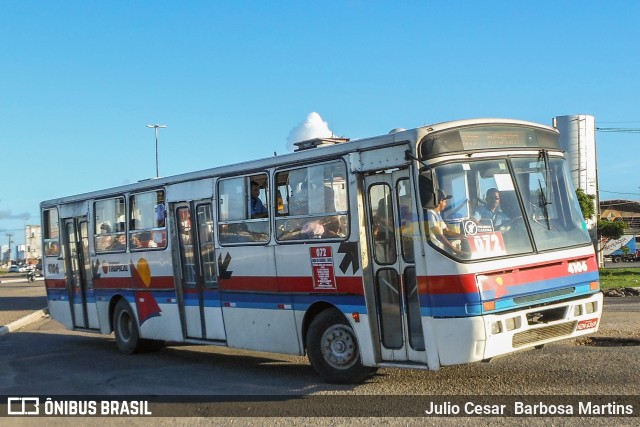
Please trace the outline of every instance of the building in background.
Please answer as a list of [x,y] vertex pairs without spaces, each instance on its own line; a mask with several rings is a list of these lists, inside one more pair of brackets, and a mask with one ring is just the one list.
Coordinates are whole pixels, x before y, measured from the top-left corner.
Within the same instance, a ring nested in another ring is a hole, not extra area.
[[42,242],[41,227],[38,223],[38,225],[25,225],[25,244],[24,255],[23,259],[31,263],[35,263],[37,261],[42,259]]
[[2,245],[1,247],[0,245],[0,250],[1,258],[0,263],[4,265],[4,264],[8,264],[11,259],[11,255],[10,246],[8,245]]
[[636,234],[640,233],[640,202],[625,200],[610,200],[600,202],[601,218],[612,221],[621,221],[626,223],[627,227],[624,233],[631,234]]
[[596,241],[595,233],[597,222],[599,201],[598,190],[595,118],[590,115],[568,115],[566,116],[558,116],[553,120],[554,126],[560,131],[560,144],[565,151],[573,183],[576,189],[582,189],[586,194],[595,196],[595,215],[591,218],[585,218],[594,242]]

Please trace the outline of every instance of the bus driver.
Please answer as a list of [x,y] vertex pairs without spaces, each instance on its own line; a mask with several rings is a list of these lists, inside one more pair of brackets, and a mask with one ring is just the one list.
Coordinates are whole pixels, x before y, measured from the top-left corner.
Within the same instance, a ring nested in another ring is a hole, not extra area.
[[452,195],[448,195],[443,191],[438,189],[437,194],[438,205],[435,208],[427,210],[427,216],[429,231],[432,241],[439,247],[459,255],[464,254],[462,250],[451,242],[448,237],[459,238],[459,234],[451,230],[441,216],[442,211],[445,209],[447,200],[451,199]]

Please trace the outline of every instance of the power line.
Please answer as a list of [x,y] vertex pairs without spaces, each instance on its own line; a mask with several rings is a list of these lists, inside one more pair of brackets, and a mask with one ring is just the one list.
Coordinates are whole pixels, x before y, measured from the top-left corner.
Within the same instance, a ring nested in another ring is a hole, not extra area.
[[636,193],[620,192],[610,191],[602,190],[598,190],[598,192],[609,193],[616,194],[620,194],[631,195],[640,196],[640,193]]
[[607,127],[596,127],[596,131],[610,133],[640,133],[640,128],[627,128]]

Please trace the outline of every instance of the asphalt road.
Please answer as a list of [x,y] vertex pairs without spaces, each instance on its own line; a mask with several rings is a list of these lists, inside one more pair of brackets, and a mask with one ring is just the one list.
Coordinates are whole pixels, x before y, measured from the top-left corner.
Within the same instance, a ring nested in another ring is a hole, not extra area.
[[639,275],[640,273],[640,261],[636,261],[634,262],[620,262],[616,263],[612,262],[604,262],[604,267],[607,268],[639,268]]

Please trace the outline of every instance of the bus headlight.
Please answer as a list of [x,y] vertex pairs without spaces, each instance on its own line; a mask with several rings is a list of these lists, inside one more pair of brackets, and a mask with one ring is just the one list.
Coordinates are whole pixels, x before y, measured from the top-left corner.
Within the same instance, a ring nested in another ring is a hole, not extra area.
[[491,332],[493,335],[498,334],[502,332],[502,323],[499,321],[495,321],[497,322],[493,322],[491,328]]
[[521,318],[519,317],[514,317],[506,319],[505,324],[506,322],[506,329],[509,331],[517,329],[521,327]]
[[574,306],[574,316],[579,316],[583,314],[582,311],[582,307],[581,305],[578,305]]

